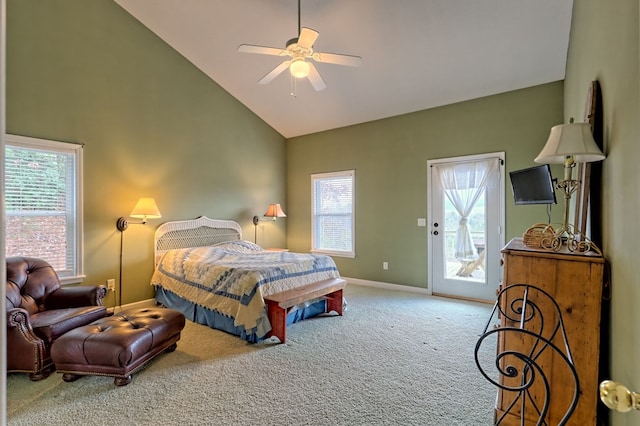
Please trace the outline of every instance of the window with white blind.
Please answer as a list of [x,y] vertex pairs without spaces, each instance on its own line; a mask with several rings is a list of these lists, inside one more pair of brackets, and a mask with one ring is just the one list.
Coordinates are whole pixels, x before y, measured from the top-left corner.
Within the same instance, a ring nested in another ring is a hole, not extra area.
[[349,257],[355,257],[355,249],[354,190],[355,170],[344,171],[311,175],[312,187],[312,251],[338,256]]
[[53,266],[63,283],[79,282],[83,276],[82,251],[82,146],[78,144],[59,142],[7,134],[6,138],[4,163],[5,171],[4,181],[5,187],[6,219],[6,256],[26,256],[44,259]]

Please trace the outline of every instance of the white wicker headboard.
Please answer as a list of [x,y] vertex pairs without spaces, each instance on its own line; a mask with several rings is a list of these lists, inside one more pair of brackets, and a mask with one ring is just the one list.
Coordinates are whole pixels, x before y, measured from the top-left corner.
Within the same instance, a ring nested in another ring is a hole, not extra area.
[[216,220],[202,216],[192,220],[172,221],[164,223],[157,228],[154,239],[154,253],[155,265],[159,261],[161,257],[166,251],[174,249],[206,246],[228,241],[236,241],[242,239],[242,231],[240,226],[237,222],[229,220]]

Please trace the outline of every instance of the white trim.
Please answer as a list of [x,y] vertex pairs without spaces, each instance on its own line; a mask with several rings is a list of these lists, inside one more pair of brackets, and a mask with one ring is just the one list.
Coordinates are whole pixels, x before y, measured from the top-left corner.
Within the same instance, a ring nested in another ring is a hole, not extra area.
[[468,162],[490,158],[495,157],[499,157],[503,162],[505,158],[505,154],[504,150],[499,152],[485,153],[479,154],[467,155],[454,157],[450,157],[437,159],[432,159],[428,160],[428,165],[444,163]]
[[[489,158],[497,158],[502,162],[499,171],[500,197],[499,218],[500,222],[499,239],[499,243],[501,247],[505,245],[505,218],[506,214],[505,209],[505,191],[504,187],[506,166],[505,151],[496,152],[435,159],[427,160],[427,224],[428,232],[431,232],[433,220],[432,217],[432,193],[431,195],[433,165],[446,163],[472,161],[481,160]],[[426,262],[428,287],[431,293],[433,290],[433,267],[431,267],[432,251],[432,238],[427,234],[427,253],[428,261]]]
[[[356,169],[351,169],[342,171],[319,173],[311,173],[311,245],[310,252],[332,256],[352,258],[356,258],[356,229],[355,225],[356,217],[356,184],[355,179]],[[351,250],[347,251],[320,249],[315,249],[315,209],[316,205],[315,200],[315,183],[316,179],[326,179],[334,177],[347,177],[351,177],[352,185],[352,194],[351,229]]]
[[428,295],[432,294],[431,290],[427,288],[416,287],[389,283],[366,280],[354,278],[341,277],[346,280],[348,284],[369,287],[380,288],[390,290],[408,292],[421,294]]
[[11,144],[33,149],[41,149],[47,151],[55,150],[60,152],[69,153],[74,153],[83,148],[83,144],[79,143],[58,141],[11,134],[6,134],[6,141],[11,142]]
[[122,311],[127,309],[138,308],[144,308],[155,307],[157,306],[157,302],[155,298],[147,299],[141,301],[129,303],[121,306],[115,306],[112,313],[117,314]]
[[311,253],[317,254],[321,254],[329,256],[341,257],[350,258],[355,258],[356,256],[354,252],[348,251],[323,250],[310,250]]
[[[83,183],[84,179],[83,172],[83,144],[50,140],[12,134],[5,134],[6,139],[2,150],[8,144],[16,147],[34,150],[40,150],[50,152],[57,152],[73,156],[75,164],[74,189],[73,188],[75,222],[74,237],[74,253],[73,253],[75,268],[74,274],[60,277],[61,284],[64,285],[71,283],[80,283],[85,278],[84,269],[84,212],[83,208],[84,204]],[[4,199],[4,185],[3,187],[3,201]],[[3,165],[4,168],[4,157],[2,157]],[[5,253],[4,247],[2,252]]]
[[[4,160],[6,103],[6,80],[5,76],[6,64],[6,0],[0,0],[0,176],[4,176]],[[0,425],[6,424],[6,380],[7,376],[6,339],[6,325],[0,328],[0,346],[1,350],[0,357]],[[0,280],[6,283],[5,235],[4,225],[0,229]],[[5,207],[4,202],[5,196],[4,185],[0,186],[0,222],[5,224]],[[6,317],[6,304],[0,304],[0,316],[3,320],[3,325]],[[6,287],[0,287],[0,300],[6,298]]]

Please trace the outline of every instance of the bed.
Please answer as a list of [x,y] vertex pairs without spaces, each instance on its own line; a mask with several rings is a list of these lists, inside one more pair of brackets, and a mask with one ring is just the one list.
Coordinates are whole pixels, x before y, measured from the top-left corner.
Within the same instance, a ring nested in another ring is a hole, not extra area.
[[[269,299],[295,292],[298,299],[306,299],[298,296],[304,289],[328,282],[339,283],[343,287],[346,282],[341,279],[335,263],[329,256],[266,250],[251,242],[242,239],[241,227],[235,221],[210,219],[203,216],[193,220],[164,222],[156,231],[154,241],[155,268],[151,280],[158,303],[182,312],[189,320],[236,335],[245,340],[253,343],[261,341],[270,336],[275,319]],[[316,297],[286,309],[286,317],[282,327],[333,310],[342,313],[342,290],[334,294],[339,295],[339,299]]]

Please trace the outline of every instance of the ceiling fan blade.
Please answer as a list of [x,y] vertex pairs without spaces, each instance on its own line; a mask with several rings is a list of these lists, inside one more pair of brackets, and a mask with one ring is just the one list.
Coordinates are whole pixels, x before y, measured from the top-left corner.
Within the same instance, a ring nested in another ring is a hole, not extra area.
[[309,28],[303,27],[300,32],[298,39],[297,45],[301,47],[310,49],[318,38],[319,34],[318,32]]
[[318,62],[334,64],[350,66],[355,67],[360,66],[362,62],[362,58],[358,56],[339,54],[327,53],[315,52],[312,56],[313,59]]
[[243,44],[238,47],[238,52],[247,53],[262,54],[269,55],[282,56],[287,55],[287,51],[280,48],[267,47],[263,46]]
[[287,61],[289,60],[283,62],[276,67],[259,80],[258,83],[261,84],[265,85],[272,81],[272,80],[289,67],[291,61]]
[[312,63],[308,62],[309,66],[310,66],[309,73],[307,77],[312,85],[316,91],[320,91],[326,88],[326,84],[320,75],[315,67]]

